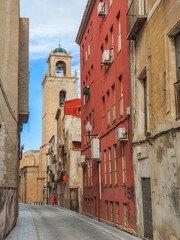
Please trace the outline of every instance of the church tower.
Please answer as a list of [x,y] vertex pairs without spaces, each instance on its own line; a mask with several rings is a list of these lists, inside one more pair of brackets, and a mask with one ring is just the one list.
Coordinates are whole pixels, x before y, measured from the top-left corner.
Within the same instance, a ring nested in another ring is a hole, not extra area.
[[64,100],[71,100],[77,98],[77,72],[73,78],[71,75],[71,61],[72,57],[69,51],[69,55],[64,48],[59,47],[51,51],[47,61],[48,65],[47,73],[44,77],[42,84],[43,94],[43,98],[42,121],[42,142],[40,158],[41,166],[40,165],[41,174],[40,179],[44,181],[41,182],[41,188],[45,189],[47,185],[46,173],[48,164],[48,157],[47,155],[49,147],[49,142],[51,138],[55,133],[55,128],[56,130],[57,123],[55,119],[56,112],[58,107],[64,107]]

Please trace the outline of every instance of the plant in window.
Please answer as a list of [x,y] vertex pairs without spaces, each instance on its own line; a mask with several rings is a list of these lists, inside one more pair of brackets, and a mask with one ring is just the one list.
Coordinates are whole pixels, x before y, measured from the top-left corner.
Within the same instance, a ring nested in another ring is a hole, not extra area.
[[88,85],[84,87],[83,90],[83,95],[87,96],[89,99],[90,95],[90,86]]

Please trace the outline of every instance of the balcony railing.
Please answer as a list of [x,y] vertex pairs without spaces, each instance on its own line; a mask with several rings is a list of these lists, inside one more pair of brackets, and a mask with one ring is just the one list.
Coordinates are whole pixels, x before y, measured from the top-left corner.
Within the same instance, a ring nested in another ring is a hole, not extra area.
[[132,0],[132,1],[129,7],[127,15],[128,17],[128,34],[127,39],[130,40],[135,40],[136,38],[138,33],[143,26],[147,19],[146,10],[145,0],[138,1],[136,0]]

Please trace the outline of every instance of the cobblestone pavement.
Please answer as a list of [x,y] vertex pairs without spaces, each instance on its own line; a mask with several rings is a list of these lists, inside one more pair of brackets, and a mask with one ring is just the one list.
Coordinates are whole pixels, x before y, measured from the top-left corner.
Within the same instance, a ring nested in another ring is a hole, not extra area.
[[18,222],[16,227],[9,235],[5,240],[54,240],[52,239],[59,240],[59,239],[66,240],[104,240],[138,240],[140,239],[110,226],[88,217],[57,206],[54,207],[50,206],[37,206],[20,204],[20,210]]

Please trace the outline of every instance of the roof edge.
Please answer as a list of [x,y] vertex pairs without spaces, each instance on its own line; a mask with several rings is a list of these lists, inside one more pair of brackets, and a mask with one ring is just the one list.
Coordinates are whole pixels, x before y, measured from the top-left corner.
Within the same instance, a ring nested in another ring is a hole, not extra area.
[[93,9],[94,5],[96,1],[97,0],[88,0],[83,16],[81,22],[77,35],[75,41],[78,45],[80,45],[85,31],[89,20]]

